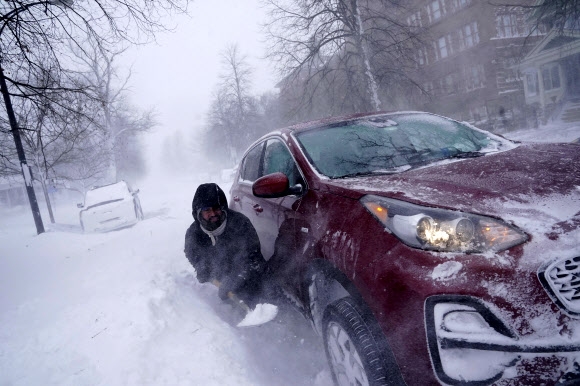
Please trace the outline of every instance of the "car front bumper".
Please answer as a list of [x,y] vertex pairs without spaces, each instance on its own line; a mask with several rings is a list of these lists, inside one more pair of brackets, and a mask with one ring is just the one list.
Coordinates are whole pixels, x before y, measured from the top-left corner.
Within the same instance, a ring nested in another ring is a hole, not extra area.
[[568,356],[574,366],[580,357],[580,343],[560,336],[534,339],[529,337],[520,337],[499,319],[488,305],[476,297],[460,295],[435,295],[427,298],[425,302],[425,323],[429,350],[435,373],[440,382],[451,385],[488,385],[502,378],[507,370],[524,358],[531,359],[553,355]]

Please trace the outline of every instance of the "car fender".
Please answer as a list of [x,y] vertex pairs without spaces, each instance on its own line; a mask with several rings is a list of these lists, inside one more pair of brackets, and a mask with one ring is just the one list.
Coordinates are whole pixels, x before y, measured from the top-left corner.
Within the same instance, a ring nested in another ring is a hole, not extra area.
[[384,365],[391,370],[389,374],[390,378],[389,380],[390,384],[405,385],[399,366],[387,338],[383,333],[376,319],[358,291],[352,282],[348,280],[347,276],[335,267],[328,260],[320,259],[314,259],[310,265],[304,278],[304,283],[307,288],[308,300],[312,319],[312,323],[317,333],[322,337],[323,329],[323,320],[327,307],[342,298],[349,297],[353,299],[367,324],[379,348]]
[[370,310],[354,285],[343,273],[330,262],[324,259],[315,259],[310,263],[303,279],[305,289],[304,293],[307,294],[307,303],[309,307],[312,320],[317,333],[321,334],[322,330],[322,320],[326,309],[329,305],[342,298],[350,296],[359,304],[365,315],[364,316],[374,318]]

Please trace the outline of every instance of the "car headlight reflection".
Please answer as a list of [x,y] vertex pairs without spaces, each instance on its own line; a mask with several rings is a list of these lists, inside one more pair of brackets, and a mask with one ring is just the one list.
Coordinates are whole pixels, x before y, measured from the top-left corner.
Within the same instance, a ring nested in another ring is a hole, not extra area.
[[433,232],[436,227],[436,225],[431,217],[422,217],[417,223],[417,237],[421,240],[426,242],[433,239]]
[[456,211],[425,207],[398,200],[370,195],[366,195],[361,200],[362,204],[391,232],[407,245],[423,249],[450,252],[470,252],[501,251],[522,243],[527,240],[527,236],[520,230],[498,219]]
[[472,221],[466,218],[460,218],[454,222],[454,228],[455,234],[460,241],[466,243],[473,239],[475,232],[475,227]]

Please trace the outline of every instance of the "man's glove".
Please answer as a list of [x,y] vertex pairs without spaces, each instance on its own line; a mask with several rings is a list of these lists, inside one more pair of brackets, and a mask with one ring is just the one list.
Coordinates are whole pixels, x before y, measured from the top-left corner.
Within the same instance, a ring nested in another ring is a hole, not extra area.
[[209,279],[209,273],[207,270],[203,269],[200,268],[198,271],[196,268],[196,277],[199,283],[204,283],[208,281]]
[[224,301],[228,299],[228,292],[231,292],[232,290],[231,286],[229,285],[227,280],[222,282],[221,283],[218,290],[218,295],[221,300],[225,300]]

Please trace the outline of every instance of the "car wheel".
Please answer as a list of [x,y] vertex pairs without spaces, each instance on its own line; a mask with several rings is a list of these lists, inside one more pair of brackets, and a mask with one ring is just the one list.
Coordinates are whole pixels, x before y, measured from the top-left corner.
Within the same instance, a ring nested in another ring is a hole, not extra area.
[[395,384],[399,381],[389,379],[388,370],[384,363],[379,346],[362,314],[352,298],[348,297],[338,300],[327,308],[323,321],[323,337],[326,354],[331,368],[334,381],[337,385],[363,385],[373,386]]

